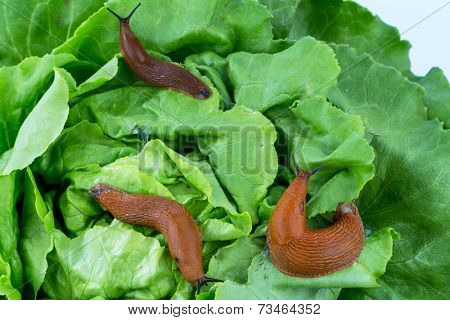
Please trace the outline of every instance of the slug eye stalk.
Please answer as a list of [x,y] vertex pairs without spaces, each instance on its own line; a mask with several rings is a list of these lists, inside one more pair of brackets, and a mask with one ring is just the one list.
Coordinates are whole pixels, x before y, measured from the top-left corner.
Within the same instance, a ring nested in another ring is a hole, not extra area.
[[325,167],[325,163],[323,163],[319,165],[315,168],[309,171],[306,171],[302,169],[301,168],[296,160],[294,156],[292,157],[296,171],[296,176],[305,175],[309,177],[316,173],[316,172],[324,167]]
[[107,10],[111,12],[114,16],[118,18],[118,19],[121,23],[125,23],[129,22],[131,18],[135,12],[141,5],[141,3],[137,3],[139,4],[130,12],[128,16],[124,18],[120,16],[111,9],[107,7]]

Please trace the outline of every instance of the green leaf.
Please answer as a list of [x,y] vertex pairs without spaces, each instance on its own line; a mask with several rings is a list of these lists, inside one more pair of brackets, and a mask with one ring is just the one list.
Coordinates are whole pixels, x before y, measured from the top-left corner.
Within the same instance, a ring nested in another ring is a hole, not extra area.
[[52,56],[48,55],[41,58],[32,57],[26,59],[18,65],[13,67],[5,67],[0,69],[0,153],[12,148],[22,123],[48,88],[51,82],[54,71],[54,67],[59,67],[75,60],[73,56],[65,54]]
[[23,169],[34,161],[38,157],[43,154],[48,147],[59,135],[63,129],[69,112],[69,107],[68,103],[69,93],[66,82],[57,69],[55,69],[55,77],[53,83],[34,108],[25,120],[20,128],[13,148],[4,153],[0,161],[0,175],[7,175],[13,171]]
[[47,183],[56,183],[61,182],[65,174],[82,167],[93,164],[102,166],[110,163],[120,158],[136,153],[136,150],[127,146],[119,141],[114,140],[104,135],[100,127],[96,124],[83,121],[72,127],[65,129],[59,137],[47,150],[41,157],[37,159],[33,165],[33,171],[42,175]]
[[21,177],[20,173],[12,173],[7,176],[0,176],[0,232],[2,236],[0,238],[0,297],[5,296],[9,299],[21,299],[20,291],[23,285],[22,268],[21,260],[17,249],[19,238],[18,213],[16,209],[16,203],[21,192],[20,187],[20,183]]
[[311,197],[307,204],[307,213],[310,218],[320,213],[333,211],[339,202],[356,200],[363,187],[374,175],[374,167],[372,163],[374,158],[374,152],[365,139],[365,129],[360,117],[349,115],[331,105],[325,98],[317,97],[310,97],[295,103],[291,109],[291,113],[283,111],[275,112],[269,112],[269,118],[274,119],[275,123],[286,135],[286,140],[292,144],[292,152],[300,166],[305,170],[313,169],[321,164],[325,164],[311,179],[309,190]]
[[70,1],[62,0],[52,0],[48,1],[40,0],[23,0],[19,1],[9,0],[2,0],[0,3],[0,35],[0,66],[17,64],[25,58],[31,56],[42,56],[61,44],[70,37],[79,25],[93,13],[101,7],[104,1],[100,0],[93,1],[89,0]]
[[288,276],[276,269],[270,260],[267,252],[255,256],[248,271],[248,282],[243,285],[228,280],[216,288],[216,299],[336,299],[340,289],[331,289],[335,288],[356,287],[377,287],[376,278],[384,273],[388,262],[392,255],[393,237],[398,236],[392,229],[386,228],[370,235],[365,241],[364,247],[360,257],[351,267],[325,276],[314,278],[305,278]]
[[237,104],[241,104],[258,111],[263,112],[276,105],[289,105],[296,100],[314,94],[326,93],[328,89],[334,86],[340,70],[332,50],[327,45],[312,38],[306,37],[296,42],[293,46],[279,53],[271,54],[262,53],[258,54],[253,54],[245,52],[240,52],[232,54],[228,57],[230,77],[234,88],[234,97]]
[[119,64],[118,55],[116,55],[102,67],[96,72],[86,80],[78,86],[73,87],[71,88],[70,97],[72,99],[75,97],[82,95],[99,88],[109,81],[116,77],[119,71]]
[[[143,3],[131,20],[131,27],[146,49],[167,53],[173,52],[182,57],[186,56],[192,53],[211,50],[221,54],[225,54],[239,50],[254,52],[272,50],[284,44],[273,43],[271,30],[270,13],[255,0],[203,0],[192,2],[181,0],[164,1],[158,0],[150,0]],[[88,19],[79,27],[71,38],[53,52],[56,53],[66,52],[74,54],[81,60],[87,60],[102,65],[119,52],[119,22],[103,7]],[[116,0],[108,2],[108,6],[120,15],[126,16],[137,3]],[[164,32],[154,32],[157,30],[164,30]]]
[[4,297],[9,300],[19,300],[21,299],[21,295],[19,291],[15,288],[14,287],[11,282],[11,269],[10,264],[6,262],[0,257],[0,297]]
[[196,138],[200,151],[207,156],[216,176],[220,183],[230,194],[238,207],[238,211],[250,213],[253,223],[258,222],[257,211],[260,201],[264,198],[268,186],[272,184],[277,172],[277,164],[276,153],[273,145],[277,135],[272,124],[261,114],[241,106],[237,106],[225,112],[219,109],[219,96],[215,90],[208,100],[196,100],[181,93],[168,90],[129,87],[94,95],[84,99],[72,109],[68,123],[75,123],[86,116],[90,121],[98,123],[106,134],[120,139],[133,134],[133,128],[138,125],[154,136],[168,140],[175,140],[180,136]]
[[55,242],[55,249],[48,260],[52,266],[47,273],[44,284],[44,291],[52,299],[90,299],[94,298],[115,299],[157,299],[166,297],[175,290],[176,283],[171,268],[171,258],[169,253],[161,247],[158,240],[144,236],[138,232],[128,228],[121,227],[121,223],[117,221],[109,226],[96,226],[75,239],[70,239],[58,230],[54,231]]
[[283,39],[288,37],[291,28],[294,20],[295,14],[297,7],[301,0],[259,0],[259,2],[267,7],[273,16],[272,23],[274,36],[277,38]]
[[280,186],[275,186],[270,188],[267,197],[262,201],[258,210],[258,215],[262,224],[267,223],[272,215],[273,212],[275,207],[282,195],[285,189],[284,187]]
[[[272,12],[277,19],[284,22],[279,32],[290,39],[296,40],[306,36],[311,36],[330,43],[347,44],[359,50],[371,54],[374,59],[380,63],[395,67],[404,73],[410,69],[409,52],[411,46],[406,40],[401,40],[399,31],[395,28],[384,23],[379,17],[372,14],[367,9],[352,1],[332,0],[302,0],[300,1],[288,1],[288,7],[281,12]],[[269,8],[276,9],[284,4],[286,0],[265,0],[271,2]],[[279,22],[274,22],[274,26],[278,27]]]
[[36,299],[37,293],[44,281],[48,266],[47,259],[47,255],[53,250],[53,238],[50,232],[55,229],[53,213],[52,209],[47,206],[39,190],[31,170],[27,167],[25,179],[24,202],[22,211],[21,224],[21,230],[22,236],[20,240],[20,250],[22,258],[24,273],[24,277],[25,281],[30,283],[33,289],[32,299]]
[[245,237],[239,239],[227,246],[220,248],[216,254],[210,259],[207,276],[223,280],[229,280],[240,283],[245,283],[248,276],[247,271],[251,263],[254,256],[260,253],[265,243],[263,239],[252,239]]
[[436,118],[443,122],[445,130],[450,128],[450,85],[442,70],[438,68],[432,68],[427,74],[418,81],[426,90],[426,93],[424,102],[427,107],[428,117],[430,119]]
[[186,58],[184,62],[186,66],[193,66],[210,80],[218,91],[221,97],[225,109],[230,109],[234,104],[230,96],[229,89],[231,85],[227,69],[228,63],[226,59],[220,56],[213,52],[208,51],[200,54],[191,55]]
[[366,185],[361,194],[359,208],[366,228],[376,230],[391,226],[402,235],[402,239],[395,242],[393,258],[382,280],[382,288],[365,290],[363,295],[378,298],[389,296],[413,299],[445,299],[450,297],[450,275],[447,271],[450,267],[450,234],[447,227],[450,222],[449,208],[450,202],[450,161],[450,132],[442,129],[442,125],[435,120],[428,121],[424,101],[424,92],[423,88],[401,76],[398,71],[377,63],[367,55],[345,46],[334,46],[341,67],[350,71],[339,76],[337,88],[330,93],[330,98],[338,107],[351,114],[356,114],[361,116],[368,131],[374,134],[372,145],[375,150],[375,178]]
[[151,98],[156,89],[145,87],[125,87],[114,90],[110,90],[102,94],[96,94],[89,96],[77,103],[71,108],[67,122],[67,126],[73,126],[84,120],[100,125],[103,132],[107,135],[115,139],[119,139],[132,134],[135,126],[144,126],[147,121],[147,111],[142,106],[144,102]]

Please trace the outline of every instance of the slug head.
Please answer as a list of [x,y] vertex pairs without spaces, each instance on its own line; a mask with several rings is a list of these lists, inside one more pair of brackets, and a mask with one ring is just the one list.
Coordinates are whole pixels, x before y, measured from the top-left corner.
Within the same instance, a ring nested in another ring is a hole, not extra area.
[[119,191],[119,190],[108,184],[104,183],[100,183],[89,189],[89,193],[96,199],[99,204],[103,206],[107,206],[107,199],[112,195],[114,196],[115,193]]
[[209,98],[211,96],[211,92],[209,88],[207,87],[202,87],[196,95],[195,98],[203,100]]

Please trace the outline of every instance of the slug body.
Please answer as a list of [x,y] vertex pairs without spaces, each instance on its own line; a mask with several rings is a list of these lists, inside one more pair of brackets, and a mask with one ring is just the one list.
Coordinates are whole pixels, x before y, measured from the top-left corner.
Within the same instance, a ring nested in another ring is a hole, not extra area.
[[271,260],[278,270],[290,276],[307,277],[317,277],[332,273],[350,266],[358,259],[362,250],[364,241],[364,228],[357,207],[350,203],[340,203],[337,207],[332,226],[318,230],[309,230],[306,221],[305,203],[309,179],[313,172],[306,172],[300,170],[277,204],[268,226],[267,237],[267,243]]
[[97,185],[90,189],[91,195],[117,219],[130,224],[150,227],[162,233],[166,239],[171,254],[185,278],[196,286],[197,290],[204,284],[208,282],[215,282],[220,280],[205,277],[202,265],[202,246],[201,231],[186,208],[177,202],[168,198],[155,195],[134,194],[130,194],[117,189],[107,184],[101,184]]
[[168,88],[185,93],[197,99],[206,99],[211,95],[211,91],[208,86],[191,73],[179,66],[171,63],[160,61],[148,55],[140,42],[131,29],[129,22],[131,17],[140,5],[140,2],[126,18],[122,18],[109,8],[107,9],[120,20],[120,44],[121,52],[127,64],[134,73],[142,80],[151,86],[156,87]]

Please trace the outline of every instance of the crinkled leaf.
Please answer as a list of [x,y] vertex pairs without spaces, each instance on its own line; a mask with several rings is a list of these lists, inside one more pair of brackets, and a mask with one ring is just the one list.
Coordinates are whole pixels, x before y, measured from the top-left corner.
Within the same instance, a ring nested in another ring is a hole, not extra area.
[[273,16],[272,21],[274,37],[282,39],[287,38],[289,34],[294,20],[295,14],[297,7],[301,0],[259,0],[259,2],[267,7]]
[[[360,117],[347,114],[333,106],[322,97],[311,97],[294,104],[291,109],[292,115],[286,114],[287,120],[277,117],[276,121],[287,134],[287,140],[293,144],[293,153],[300,167],[306,170],[314,168],[322,164],[326,165],[311,178],[309,189],[311,197],[307,204],[307,213],[309,217],[334,210],[339,202],[350,201],[358,198],[359,194],[363,187],[374,175],[374,167],[372,163],[374,158],[374,152],[365,139],[365,129]],[[291,128],[283,128],[283,126],[291,126]]]
[[426,93],[424,102],[427,107],[428,117],[430,119],[436,118],[443,122],[445,130],[450,128],[450,85],[442,70],[438,68],[432,68],[427,74],[418,81],[426,89]]
[[[41,97],[47,90],[51,82],[51,78],[54,73],[53,68],[62,66],[74,60],[73,56],[65,54],[52,56],[48,55],[41,58],[32,57],[26,59],[16,66],[12,67],[5,67],[0,69],[0,153],[13,147],[13,145],[22,123]],[[49,129],[44,127],[44,131]]]
[[386,228],[370,235],[365,241],[364,247],[360,257],[351,267],[325,276],[314,278],[305,278],[288,276],[277,270],[270,260],[267,252],[255,256],[248,271],[248,283],[241,285],[229,280],[216,288],[216,299],[335,299],[340,289],[330,289],[334,288],[357,287],[377,287],[376,278],[384,273],[388,262],[392,255],[393,237],[398,236],[392,229]]
[[267,197],[262,201],[258,210],[258,215],[260,220],[262,224],[267,223],[272,215],[273,211],[275,207],[282,195],[285,189],[284,187],[280,186],[275,186],[269,189]]
[[0,297],[5,296],[9,299],[20,299],[21,295],[20,292],[23,283],[22,272],[22,263],[17,249],[19,238],[18,214],[16,209],[16,205],[20,192],[20,185],[21,175],[18,173],[12,173],[7,176],[0,176],[0,263]]
[[108,227],[98,226],[88,230],[77,238],[69,239],[60,231],[54,231],[55,242],[55,248],[49,259],[52,266],[46,276],[44,284],[44,291],[51,299],[90,299],[94,298],[115,299],[153,299],[164,298],[174,291],[176,283],[171,268],[172,260],[169,253],[161,247],[158,240],[144,236],[140,233],[131,229],[121,227],[121,223],[117,221]]
[[334,46],[336,55],[343,69],[350,69],[339,77],[337,88],[330,93],[330,98],[338,107],[351,114],[356,114],[361,116],[368,131],[374,134],[372,145],[375,150],[375,178],[365,186],[361,194],[359,207],[365,227],[374,230],[391,226],[402,235],[402,239],[395,242],[394,255],[386,273],[382,278],[382,288],[378,289],[365,290],[365,295],[377,298],[386,297],[387,295],[412,299],[444,299],[450,297],[450,273],[450,258],[449,254],[450,234],[447,229],[450,222],[450,191],[450,132],[442,129],[442,124],[434,120],[428,121],[424,104],[424,91],[422,87],[409,81],[401,76],[398,71],[375,62],[368,56],[345,46]]
[[309,37],[305,37],[286,50],[273,54],[262,53],[254,54],[243,52],[233,53],[228,57],[230,78],[234,89],[234,97],[237,104],[241,104],[258,111],[263,112],[276,105],[289,105],[295,100],[313,94],[327,93],[328,89],[335,85],[340,69],[332,50],[324,43]]
[[[288,7],[281,12],[273,12],[278,21],[285,21],[281,29],[284,35],[291,39],[296,40],[306,36],[311,36],[330,43],[347,44],[362,51],[370,53],[376,61],[396,68],[401,71],[408,71],[410,67],[409,54],[410,45],[406,40],[401,40],[399,31],[395,28],[384,23],[379,17],[372,14],[366,9],[353,1],[331,0],[303,0],[299,1],[288,1]],[[272,2],[270,9],[275,10],[286,2],[285,0],[266,0]],[[296,6],[295,11],[292,19],[292,6]],[[273,22],[274,26],[278,27],[279,22]]]
[[234,104],[230,95],[229,87],[231,89],[231,83],[229,78],[227,69],[228,63],[226,59],[220,56],[213,52],[209,51],[203,53],[190,55],[185,59],[184,63],[188,66],[192,65],[204,75],[212,82],[219,93],[222,101],[224,105],[225,109],[230,109]]
[[48,147],[59,135],[63,129],[69,113],[69,104],[68,106],[69,92],[68,87],[66,82],[57,69],[55,69],[55,75],[53,83],[27,117],[20,128],[13,148],[5,152],[0,160],[0,175],[7,175],[15,170],[20,170],[31,164],[36,158],[43,154]]
[[147,99],[151,98],[155,89],[143,87],[126,87],[108,91],[102,94],[94,94],[80,101],[71,108],[67,122],[68,126],[73,126],[84,120],[100,125],[104,133],[109,136],[116,139],[132,134],[136,125],[144,126],[147,121],[146,119],[147,111],[141,107]]
[[0,297],[4,297],[9,300],[19,300],[21,299],[21,295],[19,291],[12,285],[11,280],[11,268],[10,264],[6,262],[0,257]]
[[116,55],[97,71],[91,76],[83,82],[77,87],[75,80],[66,78],[66,81],[71,85],[69,86],[70,92],[70,98],[72,99],[78,96],[82,95],[99,88],[109,81],[116,77],[119,71],[119,55]]
[[52,49],[62,44],[65,40],[69,38],[80,24],[103,5],[104,0],[79,0],[75,1],[59,0],[23,0],[19,1],[11,0],[2,0],[0,3],[0,36],[0,66],[7,65],[13,65],[18,63],[25,58],[31,56],[41,56],[52,51]]
[[220,248],[216,254],[210,259],[207,275],[216,279],[229,280],[239,283],[245,283],[248,276],[247,271],[251,263],[254,256],[260,253],[265,244],[264,239],[252,239],[245,237],[239,239],[227,246]]
[[60,136],[41,157],[37,159],[33,166],[34,171],[41,174],[48,183],[56,183],[61,181],[65,174],[74,170],[90,164],[103,166],[110,163],[121,157],[136,153],[136,150],[127,146],[121,142],[112,139],[104,135],[100,127],[94,123],[90,123],[83,121],[72,127],[65,129]]

